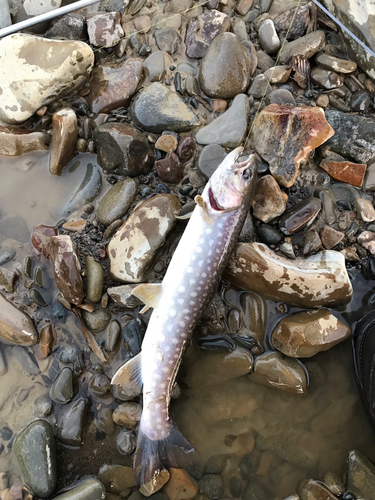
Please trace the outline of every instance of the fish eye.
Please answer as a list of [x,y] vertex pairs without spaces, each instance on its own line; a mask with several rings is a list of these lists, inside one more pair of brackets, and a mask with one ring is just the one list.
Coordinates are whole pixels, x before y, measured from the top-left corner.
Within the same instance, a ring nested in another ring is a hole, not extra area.
[[244,170],[242,175],[244,180],[247,181],[251,179],[253,174],[251,169],[248,168]]

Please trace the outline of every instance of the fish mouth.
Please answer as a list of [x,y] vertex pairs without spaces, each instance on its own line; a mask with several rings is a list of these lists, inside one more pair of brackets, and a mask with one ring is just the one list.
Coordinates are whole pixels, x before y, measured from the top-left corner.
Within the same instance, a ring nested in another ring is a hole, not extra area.
[[208,195],[211,208],[216,211],[221,211],[226,210],[222,207],[221,207],[215,198],[215,197],[211,188],[210,186],[208,189]]

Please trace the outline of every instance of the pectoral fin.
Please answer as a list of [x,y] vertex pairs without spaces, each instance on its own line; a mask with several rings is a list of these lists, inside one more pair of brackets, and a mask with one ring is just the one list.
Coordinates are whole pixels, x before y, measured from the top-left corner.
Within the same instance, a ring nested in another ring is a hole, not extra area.
[[162,283],[155,284],[149,283],[145,283],[136,287],[132,290],[132,294],[143,302],[146,306],[139,312],[143,314],[151,307],[155,309],[158,305],[160,298],[162,294]]
[[210,215],[208,214],[207,210],[206,203],[202,197],[203,196],[197,195],[194,200],[202,209],[203,213],[203,218],[205,222],[212,224],[214,222]]
[[184,215],[180,216],[176,216],[176,219],[181,220],[185,220],[190,219],[193,213],[193,212],[194,211],[190,212]]
[[142,359],[141,354],[143,353],[140,353],[128,361],[123,364],[117,371],[113,377],[111,383],[116,385],[120,385],[123,390],[127,395],[132,396],[136,396],[141,394],[143,385],[141,373],[141,363]]

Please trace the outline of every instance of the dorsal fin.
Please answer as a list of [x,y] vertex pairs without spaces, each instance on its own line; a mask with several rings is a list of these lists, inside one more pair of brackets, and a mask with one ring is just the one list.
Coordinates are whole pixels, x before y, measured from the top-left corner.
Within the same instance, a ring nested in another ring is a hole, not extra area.
[[149,283],[145,283],[140,285],[139,285],[132,290],[132,294],[143,302],[146,306],[139,312],[143,314],[151,307],[155,309],[158,305],[162,292],[162,283],[155,284]]
[[213,224],[214,221],[208,213],[207,210],[206,203],[202,197],[203,196],[197,195],[194,199],[197,204],[197,205],[201,207],[203,212],[203,217],[204,221],[208,223]]
[[141,365],[142,361],[141,352],[123,364],[116,372],[111,381],[111,384],[120,385],[126,393],[130,396],[136,396],[141,394],[143,385],[141,371],[142,366]]

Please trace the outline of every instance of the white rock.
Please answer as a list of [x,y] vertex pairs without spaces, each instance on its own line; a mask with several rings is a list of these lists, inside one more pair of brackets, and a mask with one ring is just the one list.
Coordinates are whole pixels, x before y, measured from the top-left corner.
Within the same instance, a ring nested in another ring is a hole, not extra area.
[[24,9],[26,14],[31,17],[39,15],[59,8],[61,4],[61,0],[25,0],[23,4]]

